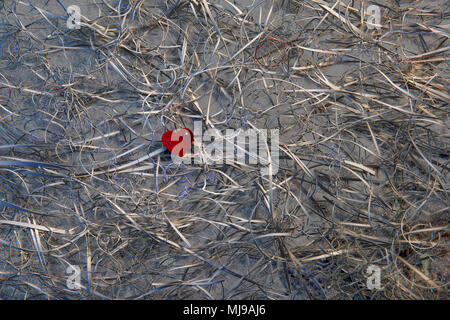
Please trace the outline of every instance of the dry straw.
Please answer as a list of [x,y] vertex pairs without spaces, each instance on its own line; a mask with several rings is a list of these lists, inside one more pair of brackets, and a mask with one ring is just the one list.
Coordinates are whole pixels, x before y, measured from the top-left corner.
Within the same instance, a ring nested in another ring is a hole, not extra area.
[[[61,1],[0,1],[0,299],[448,299],[448,172],[449,168],[448,101],[449,62],[448,1],[380,1],[381,29],[368,29],[364,13],[364,1],[186,1],[114,0],[77,1],[81,12],[80,29],[67,29],[67,9]],[[202,121],[205,129],[280,129],[280,162],[277,174],[262,177],[260,167],[246,163],[181,165],[172,162],[169,154],[146,156],[161,146],[161,133],[177,128],[192,128],[193,121]],[[381,267],[381,288],[368,290],[366,269],[372,264]],[[72,266],[81,270],[79,288],[68,287]]]

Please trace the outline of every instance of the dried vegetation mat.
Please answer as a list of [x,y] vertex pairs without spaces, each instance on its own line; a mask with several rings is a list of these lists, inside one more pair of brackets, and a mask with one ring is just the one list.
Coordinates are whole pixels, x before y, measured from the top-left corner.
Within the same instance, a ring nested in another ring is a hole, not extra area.
[[[58,0],[0,1],[0,299],[446,299],[448,290],[449,198],[449,5],[448,1],[306,1],[107,0],[77,1]],[[204,129],[279,129],[279,168],[274,175],[261,175],[261,166],[247,163],[176,164],[166,152],[149,159],[146,155],[160,147],[162,132],[191,126],[200,120]],[[77,4],[80,9],[79,28],[67,28],[68,6]],[[364,12],[370,4],[380,8],[380,22],[375,29]],[[380,267],[380,287],[375,280],[366,270]]]

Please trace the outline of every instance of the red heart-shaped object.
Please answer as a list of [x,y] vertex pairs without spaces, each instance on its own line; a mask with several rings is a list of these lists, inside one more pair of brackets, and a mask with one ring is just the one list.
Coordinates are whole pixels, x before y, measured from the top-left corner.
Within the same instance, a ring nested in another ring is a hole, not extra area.
[[[183,157],[185,151],[189,151],[193,140],[193,134],[191,130],[187,128],[183,128],[176,131],[166,131],[162,136],[162,143],[164,147],[172,153],[178,151],[178,156]],[[178,136],[178,139],[175,138]]]

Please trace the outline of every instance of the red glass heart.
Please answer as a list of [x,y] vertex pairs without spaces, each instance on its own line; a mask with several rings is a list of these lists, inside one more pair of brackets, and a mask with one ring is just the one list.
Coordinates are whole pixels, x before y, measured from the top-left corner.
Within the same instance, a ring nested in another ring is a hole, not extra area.
[[[188,152],[193,141],[193,134],[191,130],[187,128],[177,130],[174,134],[174,131],[166,131],[162,136],[162,143],[164,147],[172,153],[178,151],[178,156],[183,157],[185,149]],[[175,137],[179,134],[182,134],[178,137],[177,141]],[[176,147],[179,145],[180,145],[177,149]],[[182,130],[182,132],[178,131]],[[175,148],[178,150],[174,150]]]

